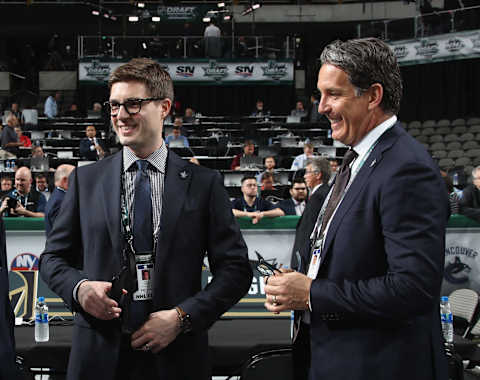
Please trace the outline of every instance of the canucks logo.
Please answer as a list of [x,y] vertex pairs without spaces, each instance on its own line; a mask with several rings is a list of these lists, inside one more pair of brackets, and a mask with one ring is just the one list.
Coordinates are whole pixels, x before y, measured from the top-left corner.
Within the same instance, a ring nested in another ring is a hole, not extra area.
[[446,44],[446,49],[451,52],[455,52],[460,51],[463,47],[464,49],[465,45],[462,40],[461,40],[457,38],[452,38],[448,40]]
[[417,55],[420,55],[425,57],[430,58],[437,54],[439,51],[438,42],[424,39],[425,40],[422,40],[420,45],[416,45],[415,48],[417,51]]
[[453,261],[447,263],[445,267],[444,274],[445,279],[449,282],[453,284],[461,284],[467,282],[469,279],[469,274],[471,270],[471,267],[463,262],[461,260],[459,256],[455,256]]
[[408,48],[404,45],[394,46],[393,52],[396,58],[400,60],[401,59],[405,58],[408,54]]

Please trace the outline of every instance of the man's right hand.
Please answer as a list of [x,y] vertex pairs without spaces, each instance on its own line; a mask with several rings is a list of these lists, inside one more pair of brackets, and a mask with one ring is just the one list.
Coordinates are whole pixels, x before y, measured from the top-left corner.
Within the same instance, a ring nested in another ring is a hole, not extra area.
[[0,210],[0,214],[4,212],[8,207],[8,197],[5,197],[1,204]]
[[78,287],[77,299],[81,306],[86,312],[99,319],[106,320],[111,320],[120,317],[121,310],[118,306],[117,302],[108,297],[107,293],[110,291],[112,285],[110,282],[96,281],[85,281]]

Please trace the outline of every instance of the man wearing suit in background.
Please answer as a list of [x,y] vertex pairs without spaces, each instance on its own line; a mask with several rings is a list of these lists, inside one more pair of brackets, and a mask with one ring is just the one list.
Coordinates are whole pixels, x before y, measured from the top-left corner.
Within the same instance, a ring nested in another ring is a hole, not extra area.
[[311,347],[310,379],[398,380],[403,379],[425,380],[446,379],[448,374],[443,348],[439,314],[439,298],[444,262],[445,230],[449,212],[447,198],[439,171],[424,147],[406,133],[397,120],[402,91],[400,71],[396,60],[389,46],[376,38],[345,41],[336,41],[326,47],[322,53],[317,85],[322,95],[318,110],[331,121],[333,138],[351,147],[345,156],[334,185],[321,211],[313,232],[311,244],[300,252],[302,260],[299,272],[286,272],[269,278],[265,290],[267,297],[266,306],[269,311],[302,310],[300,330],[309,327]]
[[15,359],[14,319],[14,315],[11,306],[9,298],[9,291],[8,268],[6,246],[6,241],[5,230],[2,218],[0,218],[0,364],[0,380],[14,380],[19,378],[16,368]]
[[[40,260],[41,275],[47,283],[73,310],[77,311],[67,375],[68,380],[79,379],[207,379],[210,375],[207,329],[248,291],[252,277],[246,246],[232,213],[220,173],[185,161],[167,149],[162,138],[163,121],[169,113],[173,98],[173,83],[168,73],[157,63],[141,57],[119,67],[109,77],[110,98],[107,103],[113,127],[123,147],[122,151],[95,164],[77,168],[70,177],[69,188]],[[207,252],[213,278],[203,290],[201,284],[202,263]],[[122,292],[112,289],[112,276],[127,273]],[[83,263],[82,273],[73,267],[80,255]]]
[[80,154],[81,158],[91,161],[96,161],[102,159],[105,155],[105,147],[104,142],[96,138],[96,129],[93,125],[89,125],[86,129],[86,137],[80,141]]
[[45,208],[45,227],[46,237],[49,233],[57,216],[64,198],[65,194],[68,189],[68,179],[71,173],[75,168],[73,165],[65,164],[61,164],[56,170],[54,178],[55,184],[55,188],[50,197]]
[[293,180],[290,191],[291,198],[283,200],[277,203],[276,206],[278,208],[282,211],[284,215],[294,215],[301,216],[305,209],[307,194],[307,188],[303,178],[297,178]]

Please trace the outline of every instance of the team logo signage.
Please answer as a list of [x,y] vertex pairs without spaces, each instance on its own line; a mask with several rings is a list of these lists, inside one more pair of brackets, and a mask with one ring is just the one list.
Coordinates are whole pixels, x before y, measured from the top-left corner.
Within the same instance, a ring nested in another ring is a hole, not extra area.
[[264,76],[269,77],[275,80],[279,80],[287,75],[287,69],[285,64],[280,64],[275,61],[269,61],[267,65],[266,66],[262,66],[261,69],[263,70]]
[[222,79],[228,75],[228,69],[227,65],[215,62],[217,61],[210,61],[208,66],[201,66],[204,71],[204,76],[210,78],[215,79],[213,80],[218,81]]
[[29,253],[21,253],[12,260],[10,267],[10,294],[11,302],[14,312],[17,317],[22,317],[25,319],[31,319],[34,315],[34,301],[37,296],[38,272],[38,258],[36,255]]

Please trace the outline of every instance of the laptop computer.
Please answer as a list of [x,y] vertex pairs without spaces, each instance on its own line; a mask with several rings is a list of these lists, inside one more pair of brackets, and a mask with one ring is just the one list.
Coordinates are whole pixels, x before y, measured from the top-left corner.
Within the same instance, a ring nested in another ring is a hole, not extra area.
[[246,169],[259,169],[263,168],[263,161],[261,157],[250,155],[246,155],[248,156],[242,156],[240,159],[240,168],[241,170]]
[[49,161],[47,157],[32,157],[30,160],[30,167],[32,171],[39,171],[44,172],[49,170]]

